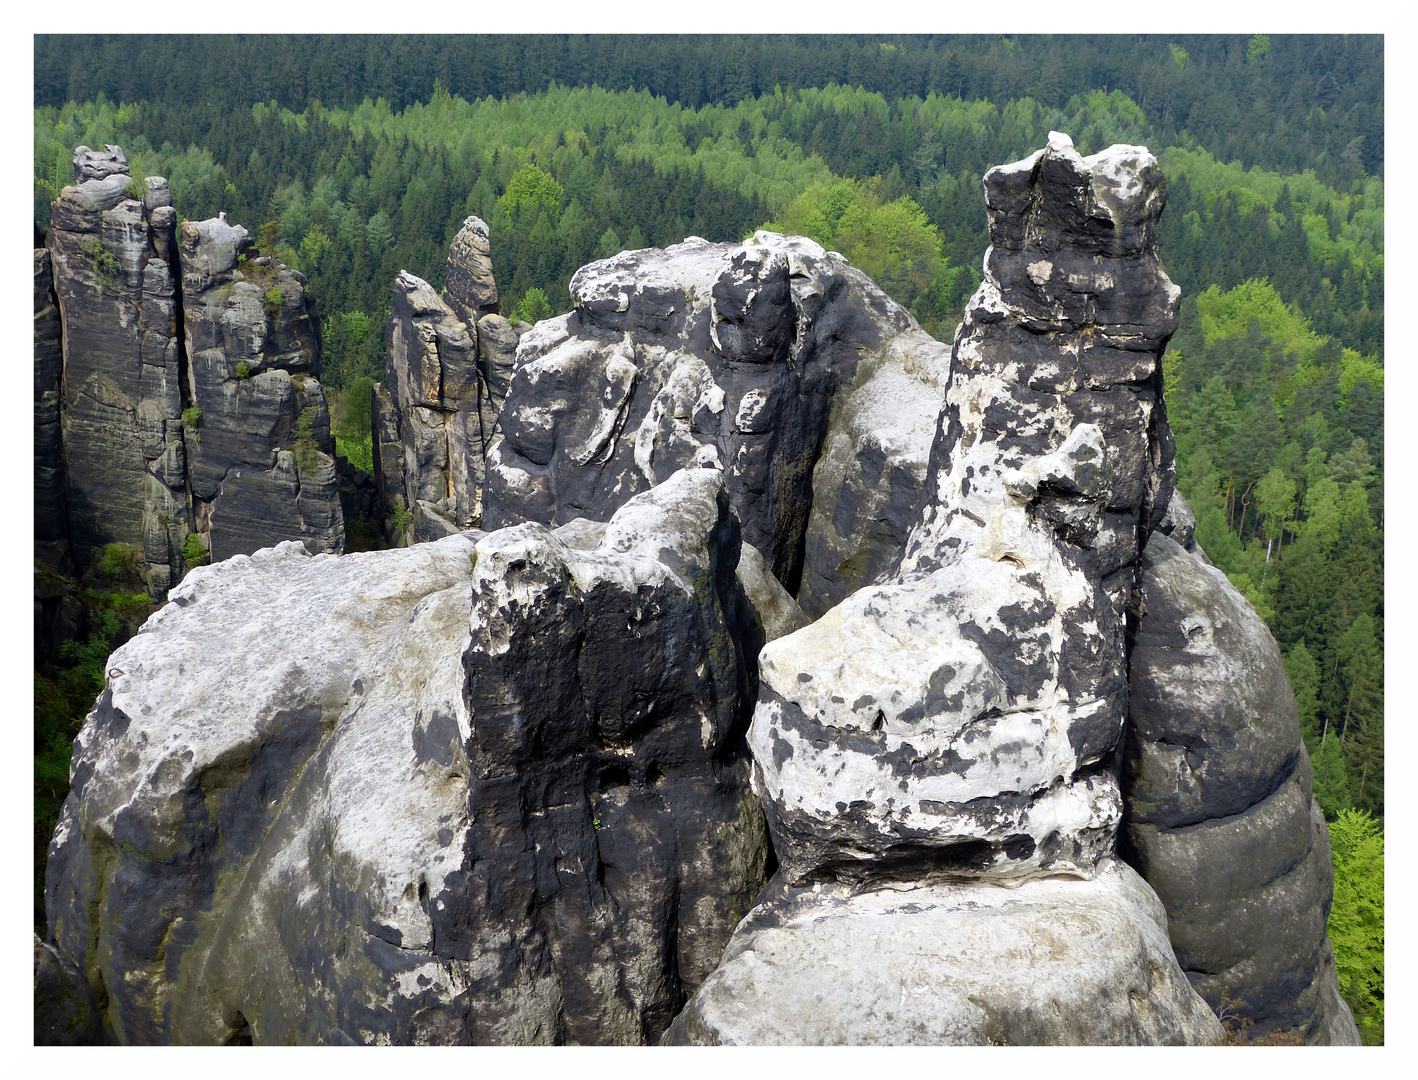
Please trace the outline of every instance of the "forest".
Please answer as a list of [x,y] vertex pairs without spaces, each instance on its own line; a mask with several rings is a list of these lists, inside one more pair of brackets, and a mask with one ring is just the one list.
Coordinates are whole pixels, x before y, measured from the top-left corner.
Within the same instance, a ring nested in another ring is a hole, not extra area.
[[[441,287],[448,244],[468,213],[489,222],[503,313],[531,321],[569,310],[568,278],[580,265],[623,249],[674,243],[689,235],[735,242],[763,227],[807,235],[847,256],[945,341],[977,283],[988,238],[979,178],[988,167],[1032,153],[1053,129],[1067,132],[1085,155],[1116,142],[1147,144],[1168,176],[1168,204],[1157,237],[1165,267],[1184,292],[1182,322],[1165,358],[1167,408],[1177,444],[1178,485],[1196,512],[1198,542],[1270,625],[1284,656],[1340,870],[1331,925],[1343,987],[1367,1040],[1382,1039],[1382,855],[1384,808],[1384,177],[1382,37],[944,37],[226,37],[191,57],[176,37],[36,37],[33,216],[42,230],[77,145],[122,144],[137,175],[166,175],[183,218],[227,217],[278,239],[284,259],[306,273],[322,319],[326,384],[344,400],[335,415],[342,453],[368,468],[368,427],[357,419],[371,382],[381,380],[390,282],[404,268]],[[48,832],[67,784],[68,744],[101,678],[102,660],[147,613],[118,566],[94,601],[105,613],[64,661],[36,669],[36,835]]]

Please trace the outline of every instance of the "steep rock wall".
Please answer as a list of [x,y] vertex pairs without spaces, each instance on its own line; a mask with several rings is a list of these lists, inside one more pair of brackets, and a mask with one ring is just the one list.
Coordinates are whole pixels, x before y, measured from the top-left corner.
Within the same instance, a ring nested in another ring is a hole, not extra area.
[[[37,544],[55,544],[61,527],[82,572],[105,544],[124,544],[141,551],[150,594],[160,600],[189,567],[183,554],[189,533],[197,532],[206,551],[218,559],[296,537],[320,552],[343,550],[343,529],[326,404],[318,383],[319,335],[299,274],[263,256],[250,259],[247,232],[218,219],[183,223],[180,236],[167,182],[159,176],[136,182],[120,147],[101,151],[79,147],[74,156],[76,182],[56,199],[46,243],[59,324],[62,371],[55,382],[50,331],[40,304],[42,267],[36,265]],[[61,447],[57,454],[51,431],[55,411],[40,384],[56,386]],[[52,506],[56,491],[64,492],[63,525]]]
[[[1333,954],[1326,933],[1334,880],[1326,822],[1312,798],[1312,772],[1300,735],[1297,711],[1277,645],[1264,622],[1221,572],[1205,564],[1184,546],[1190,539],[1183,527],[1153,534],[1141,558],[1141,612],[1131,653],[1129,721],[1123,768],[1124,820],[1119,849],[1163,899],[1178,960],[1210,1006],[1249,1022],[1249,1038],[1294,1031],[1309,1043],[1358,1045],[1359,1037],[1350,1012],[1339,994]],[[1184,522],[1190,515],[1178,494],[1169,513]]]

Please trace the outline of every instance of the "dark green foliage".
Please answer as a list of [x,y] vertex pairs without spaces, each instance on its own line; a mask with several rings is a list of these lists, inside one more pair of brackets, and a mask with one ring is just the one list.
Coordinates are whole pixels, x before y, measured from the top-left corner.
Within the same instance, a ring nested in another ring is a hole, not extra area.
[[142,201],[145,193],[143,183],[134,177],[128,184],[125,189],[126,195],[131,199]]
[[181,551],[183,561],[188,568],[207,564],[210,560],[210,553],[203,544],[199,535],[195,533],[188,533],[184,540]]
[[121,268],[116,257],[107,251],[98,237],[93,237],[80,243],[80,251],[92,259],[101,284],[104,279],[117,279],[121,273]]
[[109,543],[101,549],[95,563],[95,571],[102,577],[121,580],[131,576],[137,572],[142,559],[142,551],[139,547],[118,543]]
[[200,427],[202,417],[202,413],[201,409],[195,406],[191,406],[182,411],[182,417],[183,423],[186,428],[195,430]]
[[367,376],[357,376],[344,391],[333,392],[330,396],[333,432],[338,453],[346,458],[356,469],[368,473],[373,472],[372,435],[372,388],[375,381]]
[[249,367],[244,361],[239,361],[234,372],[237,379],[246,379],[250,377],[251,373]]
[[550,317],[554,314],[545,292],[538,288],[531,288],[511,309],[506,317],[513,321],[520,321],[534,324],[539,321]]
[[403,496],[395,496],[395,501],[392,511],[391,521],[394,533],[403,533],[413,525],[413,515]]

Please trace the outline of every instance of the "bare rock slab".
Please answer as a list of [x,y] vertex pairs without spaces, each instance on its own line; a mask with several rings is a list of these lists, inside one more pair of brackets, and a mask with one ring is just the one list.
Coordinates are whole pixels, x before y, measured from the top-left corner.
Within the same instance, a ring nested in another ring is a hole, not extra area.
[[1109,860],[1092,880],[1058,877],[1032,880],[1016,888],[941,885],[855,894],[831,885],[778,891],[739,926],[720,965],[665,1036],[669,1044],[786,1045],[1212,1045],[1220,1040],[1221,1026],[1172,961],[1161,904],[1130,867]]

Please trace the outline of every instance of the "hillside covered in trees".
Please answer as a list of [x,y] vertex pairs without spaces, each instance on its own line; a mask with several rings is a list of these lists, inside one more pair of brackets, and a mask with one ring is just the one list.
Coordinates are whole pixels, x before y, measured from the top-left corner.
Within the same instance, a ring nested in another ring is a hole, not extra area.
[[[846,255],[945,341],[979,280],[987,235],[979,178],[988,167],[1031,153],[1053,129],[1067,132],[1085,155],[1115,142],[1144,143],[1156,153],[1169,181],[1158,245],[1169,274],[1185,291],[1181,326],[1166,356],[1167,404],[1178,447],[1178,485],[1196,510],[1199,543],[1266,619],[1284,652],[1325,814],[1341,821],[1346,854],[1375,847],[1381,882],[1384,799],[1384,322],[1383,38],[1258,35],[1247,37],[478,37],[214,37],[193,53],[176,37],[36,37],[33,214],[43,229],[76,145],[122,144],[137,175],[168,176],[178,214],[196,220],[218,213],[280,243],[284,260],[306,272],[323,321],[326,383],[359,402],[382,374],[390,282],[405,268],[440,286],[449,242],[468,213],[488,221],[504,312],[532,321],[569,309],[568,278],[581,264],[626,248],[673,244],[688,235],[737,241],[764,227],[808,235]],[[121,602],[71,670],[38,676],[37,781],[62,796],[68,737],[96,665],[132,622]],[[1377,965],[1340,973],[1361,1025],[1375,1039],[1382,1030],[1381,930]],[[367,432],[348,420],[340,439],[351,461],[367,461]],[[1350,882],[1336,905],[1373,892]]]

